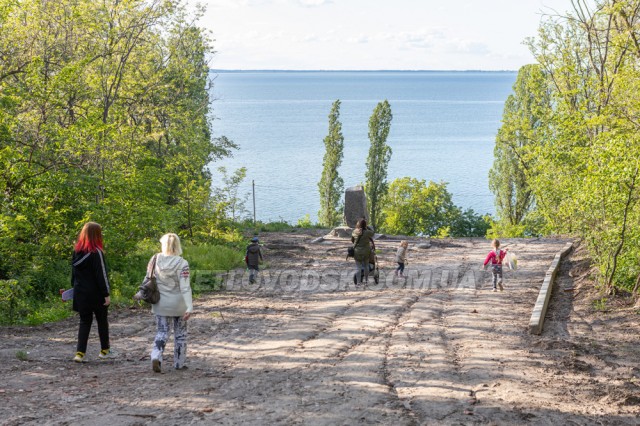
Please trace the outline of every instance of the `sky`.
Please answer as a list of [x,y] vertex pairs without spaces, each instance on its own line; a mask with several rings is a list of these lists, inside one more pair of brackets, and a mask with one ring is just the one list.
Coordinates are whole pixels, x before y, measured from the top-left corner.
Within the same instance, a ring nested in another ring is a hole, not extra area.
[[534,60],[523,42],[526,38],[536,36],[542,17],[571,10],[571,0],[199,0],[208,9],[199,24],[211,31],[216,52],[210,64],[212,69],[341,70],[514,70]]

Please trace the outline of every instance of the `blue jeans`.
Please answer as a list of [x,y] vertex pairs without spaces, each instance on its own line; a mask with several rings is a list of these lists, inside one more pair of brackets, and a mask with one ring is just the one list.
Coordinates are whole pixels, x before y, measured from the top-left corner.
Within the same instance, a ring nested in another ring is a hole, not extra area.
[[357,284],[363,283],[362,282],[362,271],[364,271],[364,281],[368,283],[369,269],[369,259],[364,259],[366,260],[360,261],[356,260],[357,271],[356,272],[356,280]]

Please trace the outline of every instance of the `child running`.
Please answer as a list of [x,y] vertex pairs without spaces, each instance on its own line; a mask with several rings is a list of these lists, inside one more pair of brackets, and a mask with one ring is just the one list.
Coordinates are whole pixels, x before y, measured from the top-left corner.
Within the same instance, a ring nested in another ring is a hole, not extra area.
[[395,271],[396,276],[404,277],[403,274],[406,262],[406,256],[408,248],[408,241],[402,240],[396,254],[396,261],[398,265]]
[[496,292],[497,290],[496,286],[498,286],[500,291],[503,291],[503,284],[502,286],[503,278],[502,263],[507,253],[508,249],[503,250],[499,250],[500,244],[499,240],[495,239],[492,242],[493,250],[490,251],[485,260],[483,265],[483,269],[486,269],[490,261],[491,265],[493,277],[493,292]]

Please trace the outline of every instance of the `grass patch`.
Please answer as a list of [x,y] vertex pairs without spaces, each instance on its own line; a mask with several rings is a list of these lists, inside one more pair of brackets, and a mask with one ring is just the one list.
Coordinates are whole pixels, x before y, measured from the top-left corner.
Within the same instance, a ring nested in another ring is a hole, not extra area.
[[16,352],[16,358],[21,361],[27,361],[28,359],[28,354],[27,352],[23,350],[20,350]]
[[309,229],[326,229],[322,225],[314,224],[310,221],[309,215],[306,216],[298,220],[297,224],[295,225],[283,220],[271,222],[266,222],[268,223],[258,221],[255,225],[250,221],[246,221],[239,224],[245,235],[257,235],[261,232],[274,232],[291,233],[300,232]]
[[196,295],[203,292],[214,291],[218,290],[222,288],[224,274],[233,269],[244,266],[244,252],[240,251],[239,249],[216,245],[186,245],[184,248],[184,257],[189,261],[191,273],[191,286]]
[[[29,286],[16,280],[0,281],[0,325],[36,325],[64,320],[73,315],[71,302],[62,302],[58,290],[60,288],[69,288],[69,272],[61,267],[57,268],[56,281],[48,286],[53,289],[43,299],[39,300],[27,294]],[[183,243],[183,256],[189,263],[191,271],[191,285],[195,295],[204,292],[221,289],[222,280],[221,276],[224,272],[243,266],[244,258],[244,247],[227,245]],[[144,278],[149,260],[160,248],[159,242],[150,240],[141,242],[137,245],[136,250],[114,261],[106,253],[111,289],[111,303],[114,308],[121,308],[140,304],[132,298]]]
[[191,270],[222,270],[227,271],[242,266],[244,253],[238,249],[217,245],[202,244],[200,245],[185,245],[183,248],[183,256],[189,263]]
[[602,298],[594,300],[592,303],[595,310],[601,312],[607,312],[608,310],[607,304],[608,300],[606,297],[602,297]]
[[42,303],[38,305],[26,316],[25,321],[26,325],[39,325],[39,324],[55,322],[63,320],[73,315],[71,302],[64,303],[60,300],[52,303]]

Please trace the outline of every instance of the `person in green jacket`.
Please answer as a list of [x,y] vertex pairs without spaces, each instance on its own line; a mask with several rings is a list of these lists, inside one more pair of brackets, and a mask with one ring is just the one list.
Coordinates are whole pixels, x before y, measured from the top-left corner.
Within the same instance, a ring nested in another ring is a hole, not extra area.
[[357,268],[356,274],[357,278],[356,286],[362,284],[362,278],[364,275],[364,282],[368,283],[369,267],[369,263],[371,254],[371,241],[375,233],[370,228],[369,230],[365,219],[360,219],[357,223],[355,229],[352,234],[352,241],[354,244],[354,256]]

